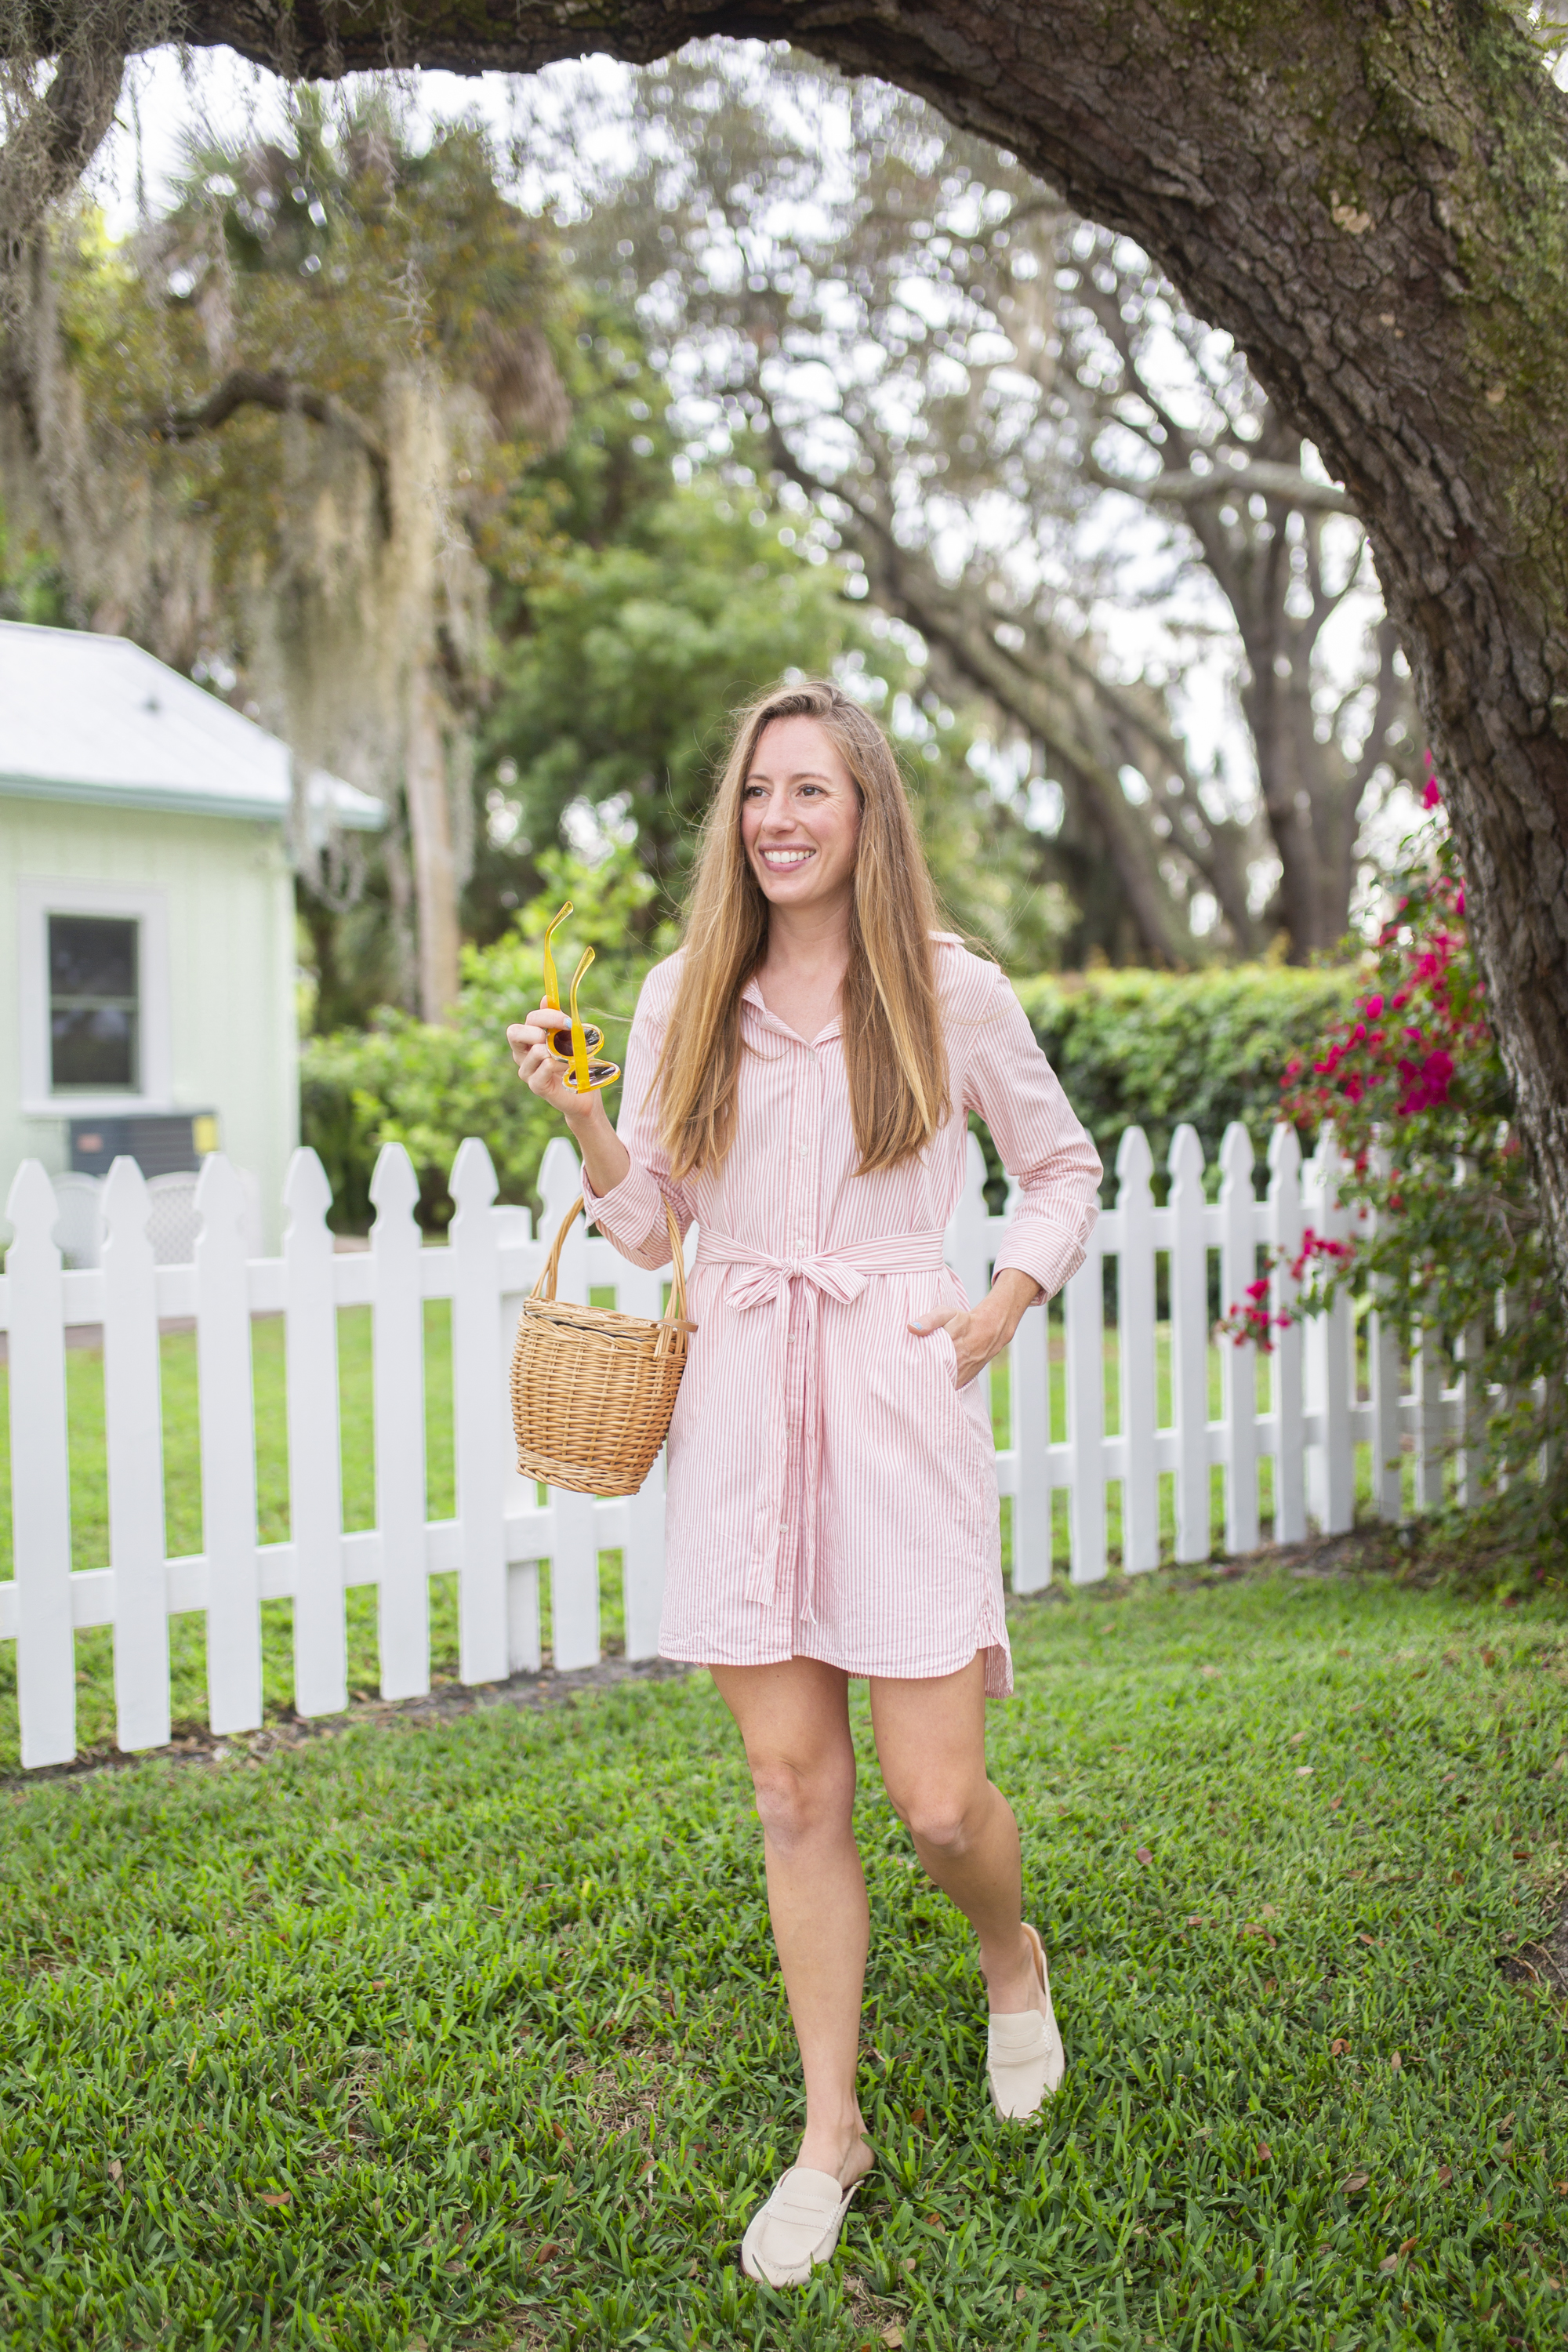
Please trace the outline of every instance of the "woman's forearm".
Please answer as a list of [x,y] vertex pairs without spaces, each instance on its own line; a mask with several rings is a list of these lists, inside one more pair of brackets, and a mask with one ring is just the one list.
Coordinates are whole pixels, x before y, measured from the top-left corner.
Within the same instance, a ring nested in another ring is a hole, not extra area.
[[565,1118],[573,1134],[594,1192],[601,1198],[616,1189],[628,1174],[632,1165],[629,1153],[614,1130],[599,1096],[595,1094],[581,1108],[574,1105],[565,1111]]

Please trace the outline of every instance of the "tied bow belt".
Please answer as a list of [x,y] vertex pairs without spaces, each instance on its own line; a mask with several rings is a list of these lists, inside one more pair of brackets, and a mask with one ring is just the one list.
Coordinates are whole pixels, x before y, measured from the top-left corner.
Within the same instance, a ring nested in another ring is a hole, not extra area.
[[[769,1375],[767,1472],[758,1506],[744,1592],[747,1601],[769,1607],[776,1603],[788,1454],[785,1389],[791,1307],[797,1286],[804,1310],[805,1375],[804,1471],[807,1496],[816,1496],[820,1464],[820,1402],[817,1370],[817,1320],[823,1293],[846,1304],[854,1301],[870,1276],[943,1270],[943,1234],[940,1231],[910,1233],[871,1239],[809,1257],[781,1259],[742,1244],[730,1235],[703,1225],[700,1231],[696,1266],[719,1265],[740,1270],[726,1290],[726,1304],[741,1312],[773,1303],[773,1330]],[[808,1504],[801,1530],[803,1551],[802,1622],[814,1622],[816,1514]]]

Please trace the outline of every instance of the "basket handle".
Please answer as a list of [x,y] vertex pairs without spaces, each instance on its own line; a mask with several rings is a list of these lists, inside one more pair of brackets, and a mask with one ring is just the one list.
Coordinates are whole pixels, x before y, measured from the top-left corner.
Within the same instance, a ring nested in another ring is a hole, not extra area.
[[[686,1271],[680,1234],[673,1210],[668,1201],[664,1202],[672,1263],[672,1296],[664,1320],[672,1327],[696,1328],[687,1324]],[[573,1223],[585,1207],[584,1196],[579,1192],[558,1229],[548,1255],[530,1296],[550,1301],[555,1300],[559,1263],[563,1246]]]

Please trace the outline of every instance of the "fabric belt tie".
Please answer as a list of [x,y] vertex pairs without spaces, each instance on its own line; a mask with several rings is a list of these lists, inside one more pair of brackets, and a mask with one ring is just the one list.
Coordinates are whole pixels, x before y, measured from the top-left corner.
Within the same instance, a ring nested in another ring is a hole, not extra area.
[[[879,1237],[807,1257],[783,1259],[746,1246],[727,1234],[703,1226],[700,1231],[695,1269],[714,1265],[739,1270],[726,1289],[727,1304],[741,1312],[773,1303],[773,1312],[767,1422],[768,1465],[755,1521],[743,1596],[749,1602],[776,1606],[788,1456],[786,1395],[789,1330],[793,1306],[797,1295],[802,1305],[805,1355],[803,1463],[807,1496],[816,1496],[820,1465],[821,1415],[817,1353],[818,1309],[823,1294],[847,1304],[858,1297],[870,1276],[943,1270],[943,1234],[921,1232]],[[802,1528],[803,1623],[815,1622],[816,1511],[806,1508]]]

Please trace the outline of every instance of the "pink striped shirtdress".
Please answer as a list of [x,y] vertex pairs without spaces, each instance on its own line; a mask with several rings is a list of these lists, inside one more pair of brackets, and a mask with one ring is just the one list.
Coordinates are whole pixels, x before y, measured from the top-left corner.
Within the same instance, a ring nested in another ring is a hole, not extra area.
[[1003,972],[939,934],[935,959],[955,1112],[917,1159],[860,1177],[837,1016],[809,1045],[768,1012],[754,981],[744,992],[736,1137],[723,1168],[674,1184],[659,1136],[655,1071],[679,977],[679,954],[649,971],[630,1032],[618,1131],[633,1163],[623,1182],[601,1197],[584,1181],[588,1213],[623,1256],[651,1269],[670,1259],[663,1202],[700,1232],[689,1313],[697,1324],[668,1439],[662,1655],[700,1664],[762,1664],[806,1655],[861,1676],[939,1677],[984,1652],[987,1696],[1011,1692],[994,1452],[983,1382],[957,1389],[954,1346],[945,1330],[920,1339],[905,1327],[939,1306],[969,1303],[942,1261],[942,1238],[965,1181],[966,1110],[985,1119],[1019,1196],[995,1265],[1023,1269],[1052,1296],[1080,1265],[1097,1212],[1100,1165]]

